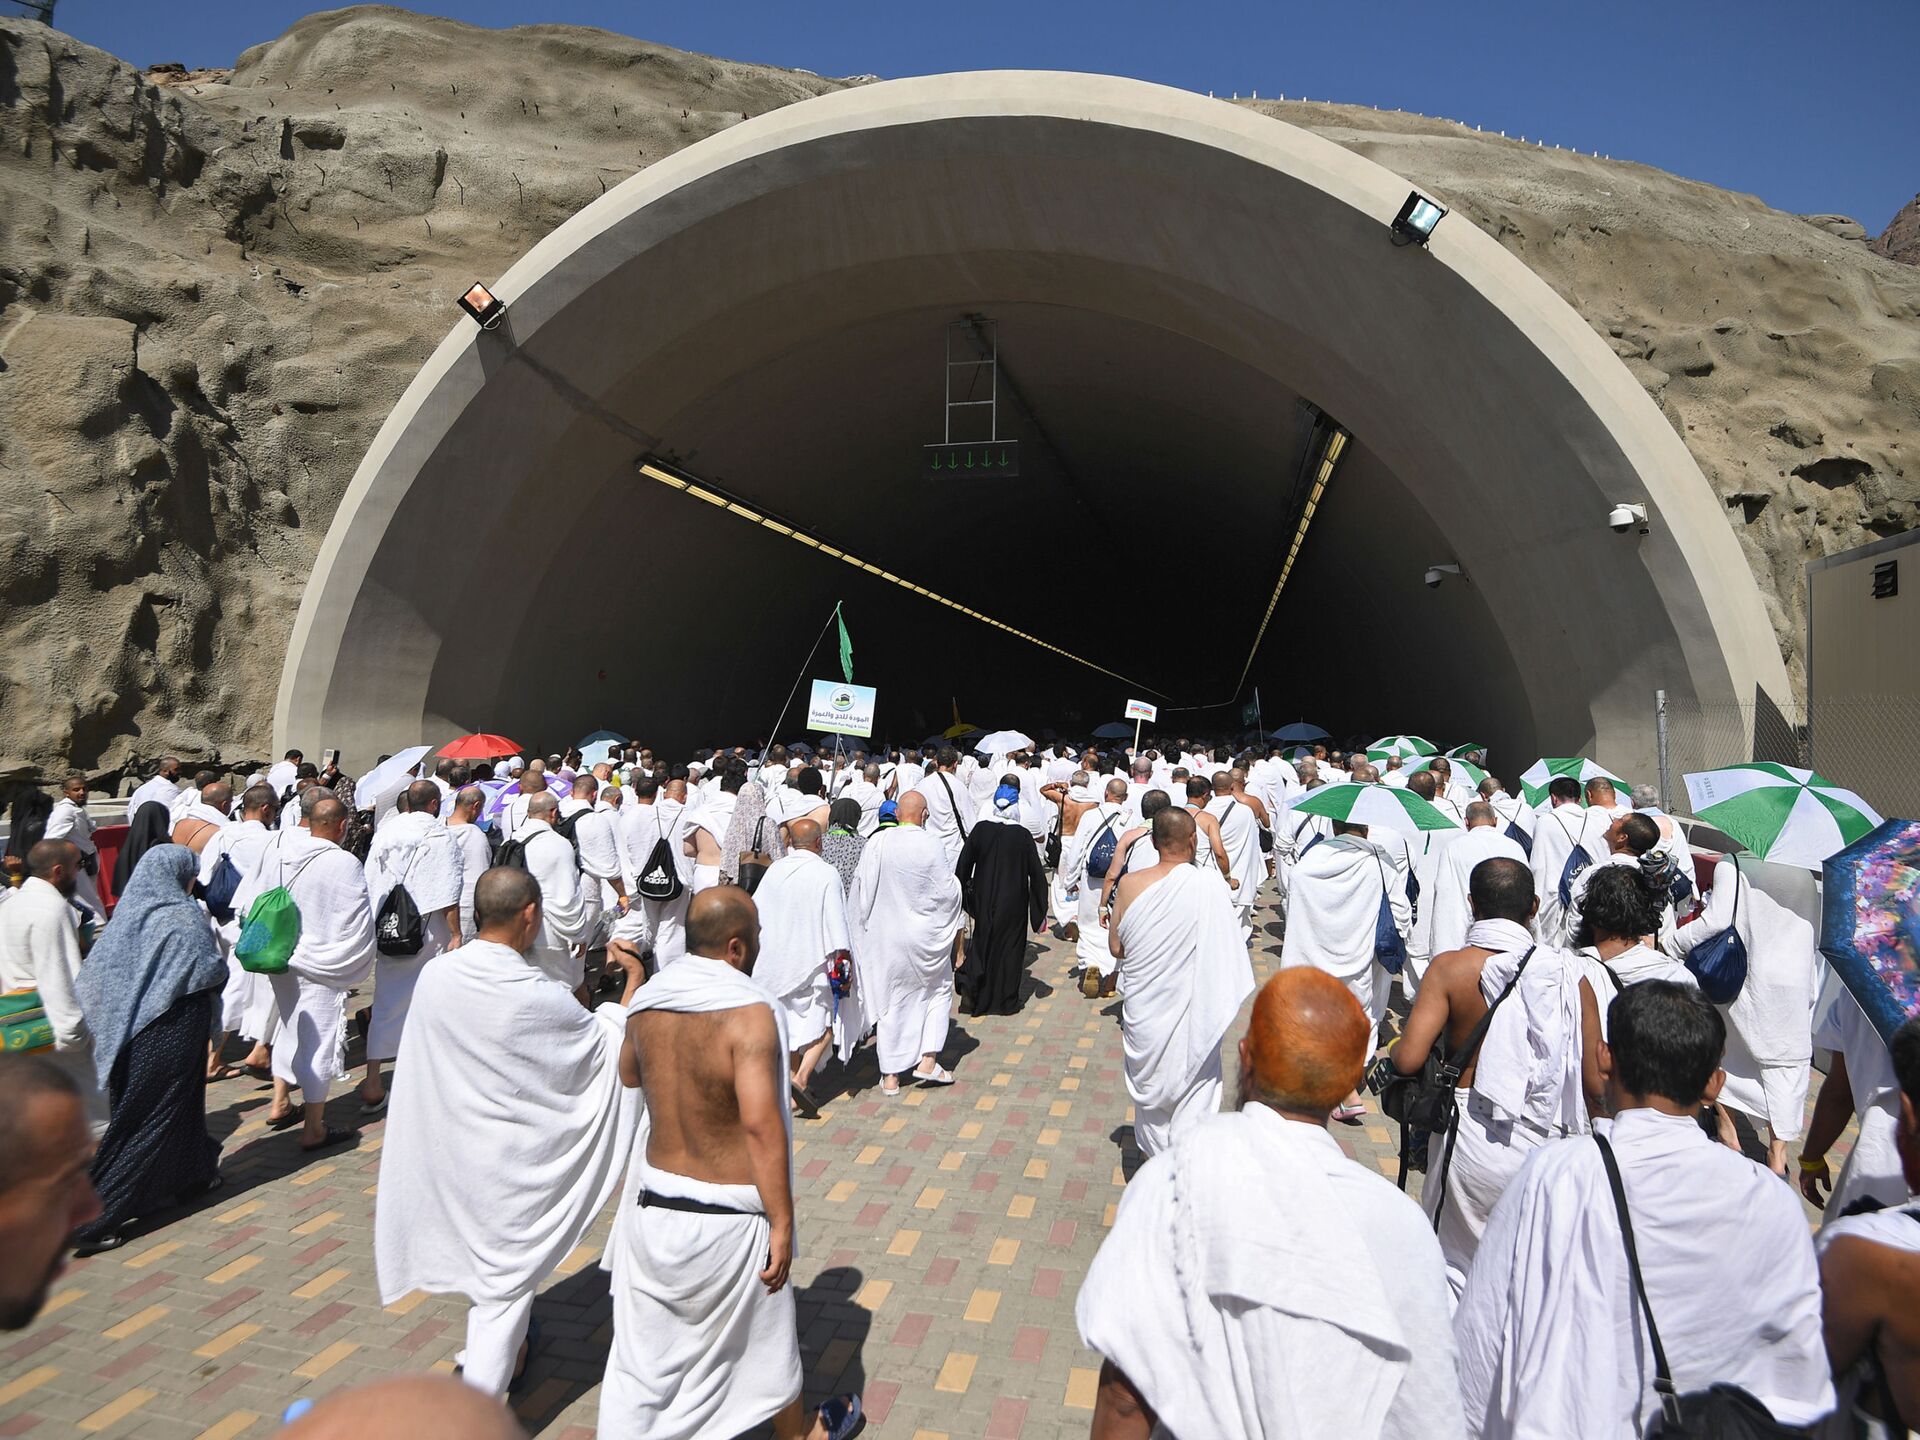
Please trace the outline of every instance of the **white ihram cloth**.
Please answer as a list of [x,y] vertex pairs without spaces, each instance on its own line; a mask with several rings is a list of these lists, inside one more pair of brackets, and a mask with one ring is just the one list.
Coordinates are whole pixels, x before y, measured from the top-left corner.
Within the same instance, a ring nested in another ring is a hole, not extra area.
[[529,820],[520,828],[527,866],[540,888],[542,923],[534,943],[533,960],[550,976],[573,990],[584,982],[585,958],[573,948],[587,943],[594,935],[601,912],[597,887],[585,884],[572,845],[544,820]]
[[1607,1039],[1608,1011],[1613,999],[1626,986],[1655,979],[1697,988],[1697,980],[1685,966],[1658,950],[1641,943],[1604,961],[1594,947],[1585,947],[1576,951],[1582,974],[1594,996],[1598,1010],[1601,1040]]
[[964,919],[961,887],[941,842],[920,826],[900,825],[881,831],[865,844],[846,906],[853,948],[868,990],[863,1010],[878,1021],[879,1066],[882,1074],[898,1074],[917,1065],[922,1055],[937,1054],[945,1041],[953,992],[952,948]]
[[[1461,948],[1473,923],[1469,894],[1472,870],[1485,859],[1507,858],[1525,865],[1528,859],[1518,844],[1504,834],[1501,826],[1496,825],[1471,828],[1440,849],[1431,887],[1422,891],[1420,905],[1429,943],[1429,954],[1418,959],[1415,983],[1422,977],[1429,958]],[[1410,966],[1416,962],[1410,953]]]
[[[96,825],[84,808],[62,795],[56,799],[47,820],[44,839],[65,839],[74,844],[84,856],[95,856],[97,865],[97,847],[93,835]],[[99,897],[95,877],[83,868],[76,877],[74,900],[91,911],[100,922],[105,920],[104,907]]]
[[48,881],[29,875],[0,909],[0,991],[28,989],[37,990],[53,1033],[54,1051],[46,1058],[74,1080],[97,1135],[107,1124],[110,1109],[97,1079],[92,1038],[75,988],[81,961],[77,913],[73,903]]
[[1810,1082],[1813,1016],[1820,989],[1814,927],[1742,877],[1734,860],[1724,857],[1718,864],[1701,916],[1675,932],[1676,953],[1683,955],[1735,924],[1748,953],[1748,976],[1739,996],[1722,1009],[1728,1024],[1727,1049],[1722,1064],[1728,1075],[1719,1099],[1768,1125],[1775,1139],[1797,1140],[1804,1129],[1804,1102]]
[[612,902],[613,891],[611,882],[618,879],[625,883],[623,859],[618,839],[618,814],[614,809],[596,807],[579,814],[574,826],[574,835],[578,845],[578,861],[584,875],[595,882],[603,908]]
[[1897,1143],[1901,1091],[1888,1048],[1853,996],[1842,985],[1817,1024],[1812,1038],[1814,1045],[1843,1053],[1859,1129],[1856,1140],[1828,1198],[1825,1216],[1836,1218],[1859,1197],[1870,1196],[1886,1205],[1899,1204],[1907,1191]]
[[304,1103],[322,1104],[332,1083],[345,1073],[345,993],[370,975],[375,961],[373,916],[361,863],[351,854],[300,826],[272,837],[235,895],[235,914],[245,916],[256,897],[283,884],[289,891],[300,915],[300,934],[287,971],[268,977],[279,1014],[279,1026],[271,1041],[274,1077],[302,1089]]
[[381,1300],[389,1305],[413,1290],[460,1294],[471,1300],[465,1380],[497,1393],[506,1386],[537,1285],[580,1243],[619,1182],[636,1126],[639,1093],[621,1085],[617,1069],[625,1016],[617,1004],[584,1010],[569,989],[542,972],[529,958],[495,941],[470,939],[421,974],[418,1010],[403,1034],[380,1164],[375,1222],[376,1268]]
[[[824,968],[829,955],[851,949],[848,933],[845,890],[834,867],[812,850],[793,849],[768,868],[753,896],[760,920],[761,947],[754,969],[754,981],[778,1001],[793,1050],[805,1049],[834,1025],[833,994]],[[840,1024],[838,1051],[843,1062],[848,1061],[865,1028],[858,1018],[858,989],[843,1004],[853,1022]]]
[[[129,798],[127,808],[127,823],[131,824],[138,809],[145,803],[155,802],[167,807],[171,815],[174,804],[182,792],[179,782],[156,775],[139,786]],[[286,783],[290,785],[294,782],[290,777]]]
[[[1847,1237],[1900,1252],[1920,1253],[1920,1196],[1911,1195],[1878,1211],[1833,1218],[1815,1236],[1816,1252],[1823,1260],[1833,1242]],[[1862,1361],[1850,1369],[1839,1384],[1839,1412],[1820,1433],[1829,1437],[1887,1437],[1888,1427],[1859,1408],[1860,1400],[1870,1395],[1878,1401],[1878,1371]]]
[[1266,868],[1263,853],[1259,847],[1260,826],[1257,817],[1243,799],[1231,796],[1216,796],[1205,808],[1220,825],[1223,846],[1226,851],[1231,873],[1240,884],[1232,892],[1233,903],[1241,912],[1241,925],[1250,931],[1250,918]]
[[927,813],[924,828],[943,847],[949,867],[956,864],[966,837],[975,821],[975,810],[965,778],[958,774],[935,770],[929,772],[915,788],[926,799]]
[[1129,808],[1120,802],[1104,802],[1081,813],[1073,835],[1063,839],[1060,873],[1067,878],[1069,889],[1077,889],[1075,917],[1079,928],[1075,954],[1079,964],[1104,976],[1114,968],[1108,929],[1099,918],[1099,900],[1106,874],[1088,875],[1088,859],[1103,830],[1111,833],[1116,843],[1129,827]]
[[1451,1331],[1437,1245],[1416,1206],[1387,1181],[1346,1157],[1324,1128],[1283,1118],[1264,1105],[1250,1104],[1237,1113],[1207,1117],[1186,1130],[1167,1157],[1147,1162],[1127,1186],[1111,1232],[1093,1261],[1075,1306],[1081,1341],[1121,1369],[1164,1423],[1183,1436],[1252,1440],[1297,1436],[1350,1440],[1417,1440],[1463,1433]]
[[[1290,899],[1293,869],[1302,855],[1318,841],[1324,842],[1332,838],[1331,823],[1326,817],[1310,814],[1296,814],[1290,806],[1278,816],[1275,825],[1274,855],[1276,888],[1284,903]],[[1303,788],[1295,798],[1311,793]]]
[[1333,975],[1349,988],[1376,1026],[1385,1012],[1391,979],[1374,959],[1376,923],[1384,885],[1395,927],[1403,937],[1409,932],[1412,918],[1403,874],[1387,850],[1367,839],[1349,833],[1315,844],[1294,862],[1289,883],[1288,910],[1281,959],[1282,968],[1311,964]]
[[[1444,1187],[1437,1183],[1446,1141],[1438,1134],[1429,1141],[1429,1181],[1423,1189],[1422,1206],[1430,1217],[1443,1194],[1437,1235],[1445,1260],[1451,1300],[1458,1301],[1490,1214],[1534,1149],[1585,1128],[1578,999],[1580,970],[1575,957],[1562,949],[1537,947],[1513,992],[1496,1012],[1478,1053],[1472,1086],[1456,1091],[1457,1123],[1453,1155],[1447,1167]],[[1464,943],[1494,951],[1481,968],[1480,991],[1489,1006],[1500,996],[1532,942],[1525,925],[1497,919],[1475,923]]]
[[[1659,1412],[1647,1335],[1631,1285],[1621,1232],[1598,1146],[1576,1138],[1538,1150],[1509,1189],[1488,1225],[1454,1323],[1467,1434],[1486,1438],[1579,1436],[1583,1440],[1637,1440]],[[1619,1164],[1647,1295],[1680,1394],[1723,1381],[1746,1389],[1783,1424],[1807,1426],[1835,1404],[1822,1338],[1820,1289],[1813,1247],[1798,1195],[1763,1168],[1706,1136],[1693,1117],[1632,1108],[1603,1126]]]
[[884,791],[880,785],[868,783],[862,778],[854,781],[846,786],[841,797],[854,800],[861,807],[861,817],[856,832],[863,838],[870,837],[877,830],[879,810],[885,799]]
[[[215,936],[228,965],[228,980],[221,997],[221,1031],[235,1032],[252,1041],[264,1043],[270,1040],[277,1021],[275,997],[267,976],[244,971],[232,954],[244,916],[238,910],[226,924],[210,921]],[[210,883],[221,858],[228,858],[242,880],[256,867],[275,833],[259,820],[242,819],[216,832],[199,855],[197,878],[201,886]]]
[[1408,887],[1413,919],[1406,937],[1407,963],[1402,973],[1402,984],[1409,998],[1417,995],[1418,985],[1434,955],[1441,952],[1434,947],[1432,924],[1435,911],[1430,901],[1438,886],[1441,865],[1445,856],[1465,834],[1464,828],[1423,833],[1418,841],[1406,836],[1397,836],[1404,872],[1411,878]]
[[462,881],[459,905],[461,933],[470,938],[476,931],[473,909],[474,892],[479,878],[491,865],[491,850],[486,834],[479,826],[471,823],[446,827],[461,855]]
[[1130,900],[1118,923],[1123,1001],[1121,1022],[1126,1084],[1135,1106],[1134,1135],[1143,1156],[1152,1156],[1170,1146],[1195,1118],[1218,1110],[1222,1087],[1220,1045],[1241,1004],[1254,989],[1254,976],[1229,888],[1217,873],[1181,864],[1148,885]]
[[[614,1337],[601,1390],[598,1429],[599,1440],[697,1440],[746,1433],[785,1407],[803,1386],[792,1283],[770,1296],[758,1276],[769,1260],[770,1225],[757,1186],[707,1182],[653,1167],[647,1160],[648,1121],[643,1112],[631,1165],[610,1238],[606,1263],[612,1274]],[[722,961],[690,953],[643,985],[628,1012],[708,1013],[759,1004],[768,1006],[779,1029],[780,1055],[791,1053],[781,1009],[763,987]],[[711,1215],[638,1205],[642,1191],[723,1206],[747,1213]],[[782,1085],[783,1119],[791,1135],[791,1117]]]
[[446,913],[458,910],[464,883],[464,862],[459,844],[438,816],[425,813],[396,814],[374,833],[366,863],[366,882],[376,922],[382,906],[394,888],[403,883],[423,919],[423,946],[412,956],[378,955],[375,968],[375,992],[366,1039],[366,1055],[370,1061],[396,1058],[416,985],[427,962],[448,952],[454,935]]
[[1604,810],[1587,810],[1573,803],[1536,811],[1536,825],[1529,857],[1539,904],[1533,932],[1555,944],[1560,943],[1565,932],[1566,907],[1560,900],[1560,883],[1567,861],[1576,848],[1583,848],[1592,864],[1602,863],[1609,853],[1603,837],[1612,819]]
[[685,807],[679,802],[659,798],[653,804],[635,803],[621,819],[619,831],[624,857],[638,884],[661,840],[665,841],[670,862],[683,887],[680,896],[670,902],[637,898],[613,930],[614,936],[652,949],[656,968],[670,963],[685,953],[684,918],[691,899],[693,860],[684,853]]
[[[711,836],[715,849],[721,852],[720,862],[713,864],[695,862],[687,888],[693,894],[720,885],[722,878],[722,866],[731,858],[724,854],[726,838],[737,803],[738,793],[717,789],[703,793],[697,804],[690,802],[685,812],[688,832],[704,830]],[[762,842],[772,846],[772,839],[768,837]]]
[[277,801],[285,794],[286,790],[294,784],[298,773],[298,767],[295,762],[283,759],[270,767],[265,776],[265,781],[273,790]]

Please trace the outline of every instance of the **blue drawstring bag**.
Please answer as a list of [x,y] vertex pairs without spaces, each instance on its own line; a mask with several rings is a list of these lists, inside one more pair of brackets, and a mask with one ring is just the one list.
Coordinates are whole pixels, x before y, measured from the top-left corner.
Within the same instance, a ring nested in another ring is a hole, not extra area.
[[1694,946],[1683,962],[1695,977],[1703,994],[1715,1005],[1729,1005],[1741,995],[1748,972],[1748,955],[1746,947],[1737,930],[1740,883],[1736,873],[1733,915],[1724,931]]
[[1398,930],[1393,917],[1390,901],[1390,886],[1382,865],[1380,871],[1383,889],[1377,913],[1374,946],[1374,958],[1389,975],[1400,975],[1404,969],[1407,958],[1405,943]]

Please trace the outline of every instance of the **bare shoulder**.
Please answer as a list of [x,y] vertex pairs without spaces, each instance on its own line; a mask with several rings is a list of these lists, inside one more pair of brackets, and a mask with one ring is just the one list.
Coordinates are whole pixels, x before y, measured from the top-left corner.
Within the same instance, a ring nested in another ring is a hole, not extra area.
[[736,1056],[754,1056],[779,1049],[778,1027],[772,1009],[767,1005],[757,1003],[717,1012],[717,1019]]
[[1138,896],[1142,891],[1161,877],[1150,870],[1127,873],[1118,881],[1115,892],[1116,900],[1122,903],[1130,901]]

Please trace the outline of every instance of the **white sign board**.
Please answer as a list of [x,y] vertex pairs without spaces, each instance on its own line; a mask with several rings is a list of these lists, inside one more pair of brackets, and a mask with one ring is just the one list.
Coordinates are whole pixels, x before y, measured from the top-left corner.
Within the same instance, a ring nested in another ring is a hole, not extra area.
[[875,688],[825,680],[812,680],[806,727],[812,731],[867,737],[872,734],[876,697]]
[[1126,703],[1124,718],[1151,721],[1157,720],[1157,707],[1144,701],[1129,699]]

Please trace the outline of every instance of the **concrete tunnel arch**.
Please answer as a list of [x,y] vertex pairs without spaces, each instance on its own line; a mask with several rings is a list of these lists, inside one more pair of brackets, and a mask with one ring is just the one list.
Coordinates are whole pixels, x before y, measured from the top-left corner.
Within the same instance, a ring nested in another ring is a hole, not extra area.
[[[500,331],[457,321],[381,428],[335,515],[304,594],[278,686],[274,750],[340,745],[353,761],[472,727],[553,740],[605,724],[647,723],[649,740],[683,746],[764,732],[834,598],[856,617],[856,678],[882,685],[882,722],[900,742],[945,723],[948,694],[988,724],[1020,723],[1063,686],[1092,725],[1141,688],[1178,707],[1230,694],[1292,532],[1284,511],[1311,401],[1354,435],[1254,669],[1272,721],[1312,710],[1334,729],[1371,724],[1493,744],[1497,759],[1592,750],[1633,775],[1652,775],[1652,690],[1709,702],[1790,694],[1759,589],[1704,476],[1651,399],[1582,318],[1530,270],[1462,216],[1442,223],[1426,252],[1387,243],[1409,182],[1328,140],[1237,107],[1138,81],[1078,74],[982,71],[887,82],[815,98],[744,122],[638,173],[554,230],[491,287],[510,307]],[[994,318],[1024,401],[1007,412],[1038,464],[1018,485],[929,495],[918,482],[918,445],[940,437],[939,360],[947,323],[975,312]],[[1076,652],[1126,679],[1060,660],[634,474],[654,451],[877,564]],[[1652,533],[1622,540],[1603,521],[1621,500],[1647,504]],[[1438,560],[1459,562],[1471,583],[1427,591],[1420,574]],[[910,691],[912,718],[885,707]]]

